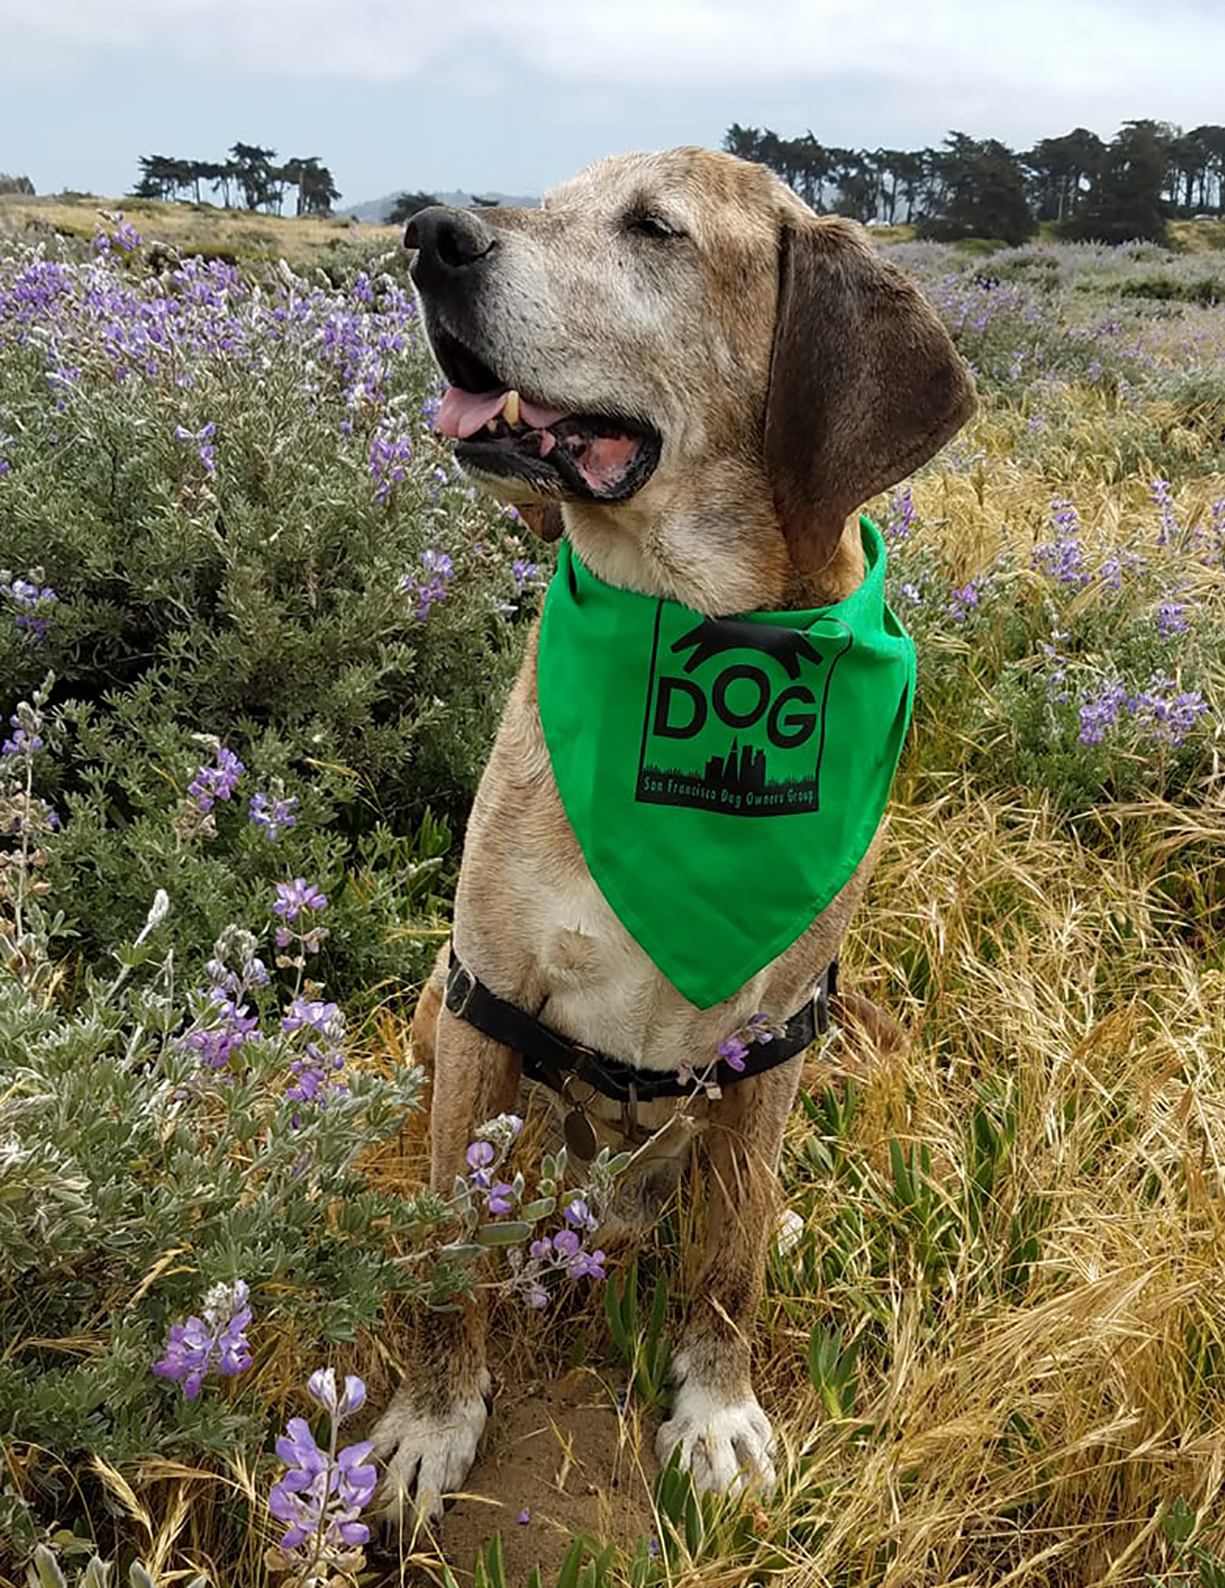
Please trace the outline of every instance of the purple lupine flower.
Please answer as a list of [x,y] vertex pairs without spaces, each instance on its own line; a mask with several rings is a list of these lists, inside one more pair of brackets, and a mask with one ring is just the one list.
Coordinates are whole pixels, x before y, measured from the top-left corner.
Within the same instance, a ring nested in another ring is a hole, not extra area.
[[335,1373],[330,1366],[311,1373],[308,1383],[308,1393],[331,1417],[343,1420],[361,1408],[366,1398],[366,1389],[362,1380],[355,1375],[345,1375],[343,1391],[338,1391]]
[[216,427],[215,422],[209,421],[198,431],[192,431],[181,425],[176,425],[174,431],[175,439],[182,443],[192,442],[196,444],[199,457],[206,475],[212,477],[216,472],[215,456],[216,450],[214,439]]
[[214,1070],[224,1070],[236,1051],[248,1042],[263,1040],[257,1016],[249,1014],[249,1005],[237,1003],[221,989],[213,989],[208,997],[214,1008],[213,1018],[216,1023],[190,1031],[184,1036],[175,1039],[175,1045],[179,1050],[194,1053],[199,1063]]
[[[275,884],[277,899],[273,906],[274,913],[289,921],[296,920],[302,910],[318,911],[327,906],[327,897],[312,884],[308,884],[302,877],[289,882],[279,882]],[[287,945],[278,941],[278,947]]]
[[561,1272],[566,1278],[602,1280],[605,1276],[604,1267],[605,1255],[602,1250],[586,1251],[581,1232],[593,1231],[598,1224],[586,1199],[576,1196],[563,1211],[566,1225],[551,1236],[538,1237],[530,1243],[528,1262],[516,1258],[515,1288],[526,1305],[534,1309],[541,1309],[548,1305],[548,1292],[541,1281],[544,1272]]
[[201,812],[209,812],[217,800],[229,801],[239,778],[245,770],[244,765],[233,752],[224,747],[218,747],[216,754],[216,764],[212,766],[200,766],[187,789],[187,794],[195,798]]
[[[255,953],[255,940],[252,934],[231,930],[230,934],[224,934],[214,949],[214,957],[206,962],[205,970],[211,984],[232,998],[237,998],[250,989],[268,985],[270,978],[265,964]],[[232,971],[226,963],[226,956],[231,951],[238,953],[239,971]]]
[[[307,1057],[294,1059],[290,1065],[291,1082],[286,1088],[286,1097],[292,1101],[311,1104],[318,1103],[326,1107],[328,1070],[322,1063],[316,1062],[316,1055],[308,1051]],[[296,1112],[293,1117],[294,1128],[300,1128],[301,1118]]]
[[563,1258],[568,1260],[574,1257],[579,1252],[581,1245],[581,1238],[573,1229],[564,1229],[557,1232],[552,1239],[552,1245],[554,1252]]
[[489,1172],[497,1155],[497,1151],[493,1142],[472,1142],[466,1154],[467,1164],[472,1172],[469,1176],[473,1186],[481,1190],[488,1188],[491,1177]]
[[569,1203],[565,1209],[563,1215],[566,1223],[577,1229],[589,1231],[594,1231],[597,1227],[597,1222],[584,1198],[576,1198]]
[[382,425],[372,438],[369,465],[371,474],[376,483],[375,500],[384,506],[389,500],[395,485],[404,482],[413,452],[412,440],[406,430],[393,431]]
[[1166,545],[1177,536],[1179,529],[1177,517],[1173,502],[1171,483],[1164,479],[1155,479],[1150,483],[1149,490],[1150,497],[1159,510],[1159,520],[1158,545]]
[[980,582],[971,579],[961,587],[953,590],[952,599],[945,607],[945,611],[956,624],[963,624],[967,621],[968,612],[979,605],[981,589]]
[[1198,720],[1209,708],[1200,691],[1179,691],[1176,680],[1153,677],[1146,689],[1127,699],[1126,704],[1130,716],[1144,728],[1154,743],[1178,746],[1194,728]]
[[515,1199],[515,1191],[513,1185],[506,1182],[497,1182],[489,1188],[487,1195],[488,1212],[493,1216],[502,1216],[512,1211]]
[[593,1252],[579,1251],[567,1266],[567,1273],[571,1279],[589,1278],[602,1281],[606,1276],[603,1264],[606,1259],[603,1250],[597,1250]]
[[310,1541],[315,1545],[308,1564],[319,1564],[322,1552],[365,1544],[369,1539],[369,1529],[358,1520],[361,1510],[371,1501],[377,1484],[377,1469],[369,1461],[373,1446],[365,1441],[337,1450],[340,1423],[365,1402],[365,1385],[355,1376],[346,1377],[344,1394],[337,1394],[334,1376],[329,1368],[311,1375],[310,1393],[329,1414],[330,1431],[327,1451],[321,1450],[304,1418],[289,1419],[285,1435],[276,1441],[276,1452],[287,1469],[270,1490],[268,1504],[271,1515],[288,1526],[280,1541],[283,1550],[294,1554]]
[[281,797],[271,796],[262,792],[256,792],[249,799],[249,819],[255,824],[263,828],[269,842],[275,841],[281,830],[296,825],[297,817],[292,813],[299,803],[297,796]]
[[0,583],[0,592],[15,608],[13,619],[15,627],[26,632],[28,639],[36,643],[43,639],[50,625],[47,609],[58,601],[57,593],[49,586],[40,585],[37,580],[15,578],[10,582]]
[[[174,1039],[173,1045],[178,1051],[194,1054],[198,1065],[222,1071],[236,1052],[248,1043],[264,1040],[257,1018],[244,1000],[250,990],[267,985],[269,978],[267,968],[255,952],[256,940],[250,933],[228,928],[218,937],[213,956],[205,966],[210,986],[195,993],[198,1009],[195,1021],[187,1033]],[[230,961],[237,959],[237,970],[230,969]]]
[[899,594],[914,605],[922,604],[923,598],[919,588],[912,583],[908,582],[900,586]]
[[517,1516],[517,1524],[521,1526],[526,1526],[530,1524],[531,1518],[530,1508],[524,1507]]
[[907,484],[894,491],[890,497],[883,527],[886,539],[903,540],[910,538],[917,515],[912,499],[911,487]]
[[[337,1077],[347,1063],[342,1045],[345,1029],[345,1017],[334,1002],[310,999],[295,994],[288,1011],[282,1018],[282,1031],[303,1042],[303,1048],[291,1059],[285,1097],[291,1101],[326,1109],[332,1099],[347,1092],[347,1082]],[[290,1123],[294,1130],[301,1128],[302,1118],[300,1112],[293,1112]]]
[[[292,1478],[286,1473],[272,1491],[272,1496],[277,1497],[278,1489],[295,1496],[304,1488],[308,1487],[327,1470],[327,1458],[317,1445],[309,1425],[304,1419],[295,1417],[288,1420],[285,1434],[277,1439],[275,1447],[278,1457],[294,1473]],[[294,1548],[310,1535],[309,1525],[302,1528],[299,1536],[291,1539],[288,1534],[282,1541],[283,1548]],[[295,1520],[275,1503],[269,1503],[272,1514],[282,1521]]]
[[1179,601],[1166,601],[1161,604],[1158,611],[1157,626],[1161,636],[1167,638],[1187,632],[1189,625],[1185,613],[1185,606]]
[[[302,1056],[294,1058],[290,1064],[290,1083],[286,1089],[286,1097],[292,1101],[310,1104],[326,1109],[331,1099],[348,1091],[347,1083],[335,1079],[336,1074],[345,1067],[344,1051],[334,1043],[323,1045],[309,1040]],[[301,1116],[296,1112],[290,1120],[294,1129],[301,1128]]]
[[1052,540],[1035,545],[1031,554],[1031,566],[1045,572],[1059,583],[1081,585],[1087,584],[1092,576],[1086,571],[1083,550],[1079,536],[1079,513],[1071,499],[1057,498],[1051,502],[1050,519],[1055,533]]
[[112,241],[124,254],[130,253],[140,246],[143,239],[132,224],[121,214],[116,215],[117,226]]
[[427,548],[421,552],[421,561],[427,578],[421,580],[411,574],[405,575],[400,582],[400,593],[417,598],[417,621],[425,621],[433,605],[446,599],[447,583],[455,576],[452,558],[446,553]]
[[252,1360],[246,1335],[253,1313],[248,1303],[249,1289],[244,1281],[214,1285],[204,1297],[203,1318],[192,1315],[181,1325],[172,1325],[164,1357],[151,1368],[155,1375],[182,1383],[185,1397],[193,1401],[198,1395],[204,1378],[214,1369],[221,1377],[232,1377],[250,1367]]
[[10,723],[13,729],[13,734],[0,745],[0,755],[11,757],[21,756],[31,758],[39,751],[45,747],[43,738],[23,727],[18,716],[14,714],[10,718]]
[[1127,688],[1120,680],[1105,683],[1096,695],[1083,700],[1079,708],[1080,729],[1078,737],[1080,743],[1087,745],[1101,742],[1105,735],[1106,729],[1114,726],[1127,699]]
[[738,1034],[733,1034],[719,1044],[717,1050],[718,1055],[733,1071],[740,1072],[745,1069],[745,1062],[748,1052],[748,1047]]
[[1035,546],[1031,555],[1031,565],[1040,568],[1059,583],[1082,585],[1088,583],[1091,576],[1085,568],[1084,554],[1079,540],[1073,536]]
[[191,1401],[197,1397],[210,1364],[211,1337],[202,1320],[193,1315],[182,1325],[175,1324],[171,1327],[164,1357],[152,1365],[154,1375],[182,1383],[185,1397]]
[[512,562],[511,571],[518,593],[522,594],[530,584],[537,582],[539,575],[538,565],[534,562],[524,559],[517,559]]
[[337,1005],[333,1002],[306,999],[299,995],[293,998],[289,1011],[282,1019],[282,1030],[291,1034],[307,1026],[322,1035],[335,1038],[343,1028],[343,1022]]

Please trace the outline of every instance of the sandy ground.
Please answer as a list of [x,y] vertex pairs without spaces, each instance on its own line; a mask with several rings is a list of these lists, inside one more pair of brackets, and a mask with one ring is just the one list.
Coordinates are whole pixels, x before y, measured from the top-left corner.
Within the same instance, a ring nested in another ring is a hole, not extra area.
[[[507,1582],[518,1588],[537,1564],[546,1583],[552,1582],[577,1532],[630,1548],[654,1530],[650,1492],[658,1467],[652,1451],[656,1421],[644,1419],[632,1405],[623,1413],[618,1408],[622,1395],[617,1379],[584,1367],[559,1379],[533,1374],[531,1363],[507,1359],[498,1365],[494,1410],[464,1494],[448,1510],[440,1541],[441,1554],[462,1586],[472,1582],[475,1562],[497,1532],[501,1534]],[[393,1564],[377,1582],[381,1587],[438,1583],[441,1573],[439,1556],[421,1549],[418,1563]]]

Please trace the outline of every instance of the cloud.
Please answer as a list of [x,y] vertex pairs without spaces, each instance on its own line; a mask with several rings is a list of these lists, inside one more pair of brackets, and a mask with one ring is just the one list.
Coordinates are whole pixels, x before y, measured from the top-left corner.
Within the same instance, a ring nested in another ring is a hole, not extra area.
[[1225,56],[1225,10],[1212,0],[1172,0],[1158,9],[1140,0],[933,0],[903,7],[894,0],[527,0],[230,0],[55,0],[55,4],[0,0],[1,76],[46,66],[88,68],[105,49],[153,48],[219,71],[390,83],[449,73],[459,100],[522,76],[627,90],[694,89],[828,81],[861,75],[941,95],[990,101],[995,94],[1030,93],[1043,100],[1127,89],[1131,95],[1181,84],[1190,100],[1219,81],[1219,63]]

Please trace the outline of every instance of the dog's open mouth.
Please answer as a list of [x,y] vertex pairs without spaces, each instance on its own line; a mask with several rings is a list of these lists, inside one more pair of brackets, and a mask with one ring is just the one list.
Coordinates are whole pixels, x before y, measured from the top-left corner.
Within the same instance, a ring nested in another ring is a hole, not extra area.
[[457,441],[456,456],[462,464],[491,477],[519,477],[546,495],[612,502],[628,499],[646,483],[659,461],[662,440],[654,429],[637,421],[610,415],[578,414],[533,400],[500,380],[478,357],[449,335],[433,329],[431,339],[442,371],[451,382],[436,420],[437,431]]

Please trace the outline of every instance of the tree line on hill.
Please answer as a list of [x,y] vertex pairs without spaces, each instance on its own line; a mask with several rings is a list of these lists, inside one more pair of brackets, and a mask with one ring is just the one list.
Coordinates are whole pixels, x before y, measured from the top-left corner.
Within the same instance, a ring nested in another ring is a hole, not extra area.
[[244,208],[283,214],[287,192],[296,188],[296,215],[328,215],[340,195],[330,171],[316,156],[291,158],[278,164],[276,150],[235,142],[225,162],[174,159],[160,155],[140,156],[141,179],[134,191],[135,197],[201,203],[202,183],[221,196],[223,204],[230,208],[232,196],[241,197]]
[[1225,219],[1225,127],[1207,124],[1186,132],[1161,121],[1127,121],[1108,144],[1083,126],[1017,153],[997,139],[975,139],[954,130],[939,147],[919,150],[853,149],[822,145],[810,131],[800,138],[780,138],[774,131],[732,124],[723,139],[726,151],[767,165],[815,209],[848,215],[862,222],[915,223],[919,235],[947,241],[977,235],[1019,244],[1034,235],[1040,222],[1054,222],[1061,237],[1117,243],[1140,237],[1164,242],[1168,220],[1206,214]]

